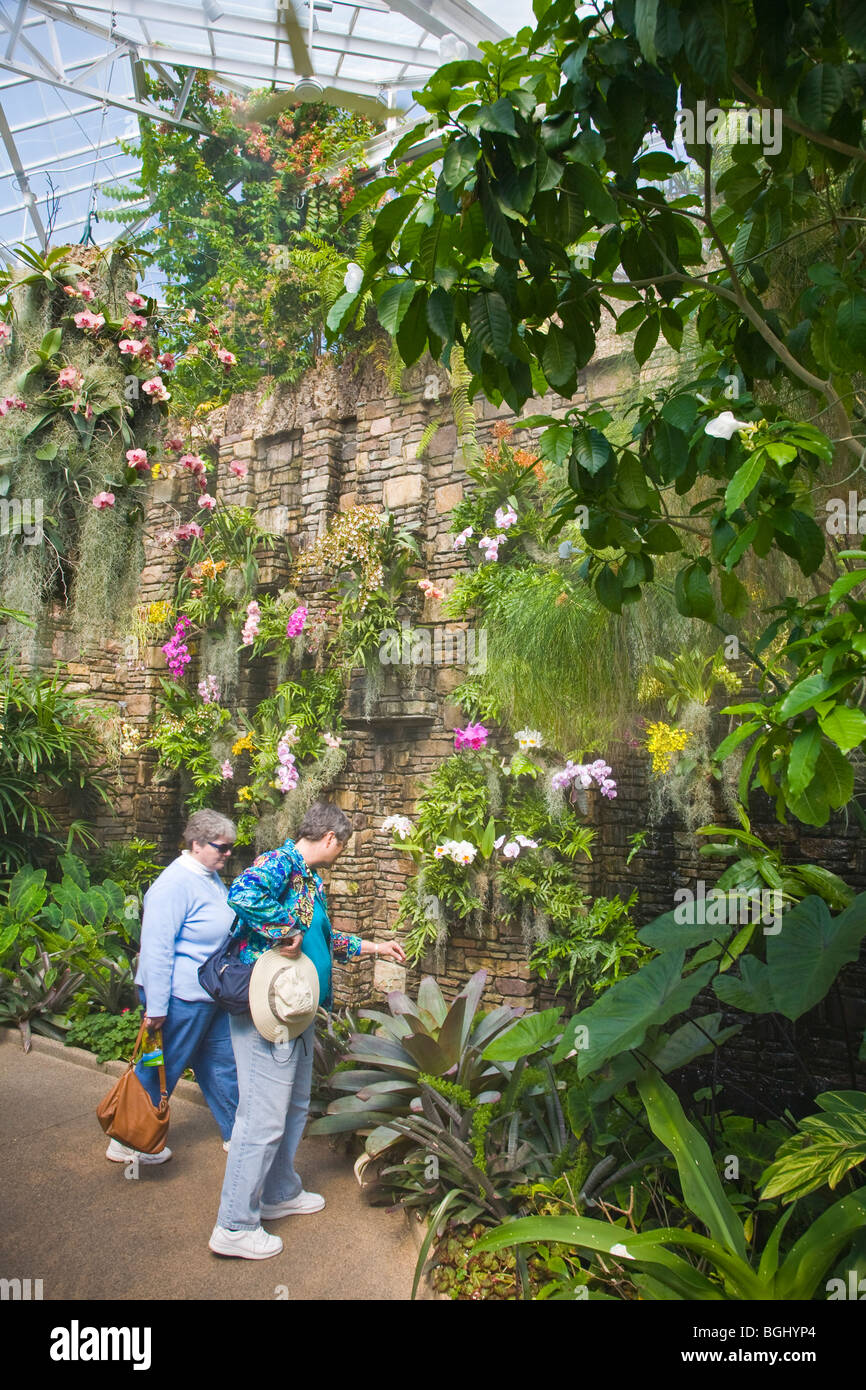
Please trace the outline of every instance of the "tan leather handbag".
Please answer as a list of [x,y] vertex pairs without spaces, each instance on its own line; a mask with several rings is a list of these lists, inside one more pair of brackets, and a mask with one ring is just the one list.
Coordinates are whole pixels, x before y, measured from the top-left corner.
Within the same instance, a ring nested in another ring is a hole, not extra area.
[[164,1063],[159,1064],[160,1102],[155,1106],[133,1070],[145,1027],[143,1020],[129,1065],[97,1107],[96,1114],[102,1128],[110,1137],[135,1150],[146,1153],[157,1153],[165,1147],[170,1115]]

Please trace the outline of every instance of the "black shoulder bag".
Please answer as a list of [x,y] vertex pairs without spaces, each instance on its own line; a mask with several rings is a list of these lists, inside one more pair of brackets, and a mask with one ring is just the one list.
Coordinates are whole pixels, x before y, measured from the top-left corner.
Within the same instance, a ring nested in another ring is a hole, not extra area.
[[230,934],[225,943],[198,968],[198,976],[201,986],[221,1008],[234,1015],[241,1015],[249,1011],[249,987],[253,966],[239,960],[240,936]]

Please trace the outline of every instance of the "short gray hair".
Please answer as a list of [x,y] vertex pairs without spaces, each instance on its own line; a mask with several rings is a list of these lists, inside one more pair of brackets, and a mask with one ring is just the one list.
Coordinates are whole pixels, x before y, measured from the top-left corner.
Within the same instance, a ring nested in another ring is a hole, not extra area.
[[351,822],[342,810],[333,803],[318,801],[309,807],[300,826],[295,840],[306,839],[313,841],[321,840],[328,832],[333,832],[337,840],[345,845],[352,832]]
[[194,841],[204,845],[221,837],[230,838],[234,844],[237,834],[237,829],[234,822],[222,813],[207,808],[194,813],[187,822],[182,836],[188,850]]

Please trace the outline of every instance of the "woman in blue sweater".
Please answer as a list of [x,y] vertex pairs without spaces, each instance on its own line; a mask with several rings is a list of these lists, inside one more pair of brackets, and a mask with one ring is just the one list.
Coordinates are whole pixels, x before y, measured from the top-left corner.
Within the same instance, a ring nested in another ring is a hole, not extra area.
[[[136,976],[149,1030],[162,1029],[162,1042],[169,1095],[186,1068],[192,1068],[228,1149],[238,1103],[237,1074],[227,1014],[201,989],[197,969],[225,940],[236,914],[228,904],[228,891],[218,872],[226,867],[236,839],[236,827],[229,818],[212,810],[201,810],[191,817],[184,831],[185,850],[158,877],[144,896],[140,959]],[[155,1104],[159,1101],[158,1070],[139,1063],[135,1073]],[[112,1138],[105,1156],[113,1161],[127,1162],[134,1152]],[[139,1163],[160,1164],[172,1156],[168,1147],[154,1154],[138,1153]]]

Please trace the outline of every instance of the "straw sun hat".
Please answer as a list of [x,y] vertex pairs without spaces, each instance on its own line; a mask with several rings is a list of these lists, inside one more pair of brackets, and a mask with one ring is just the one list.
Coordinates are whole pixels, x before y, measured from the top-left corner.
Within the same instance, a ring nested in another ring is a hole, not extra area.
[[315,1019],[319,1001],[319,984],[317,971],[310,958],[302,954],[293,959],[282,956],[275,947],[267,951],[255,962],[250,979],[249,1004],[253,1023],[261,1035],[271,1042],[287,1041],[300,1035]]

